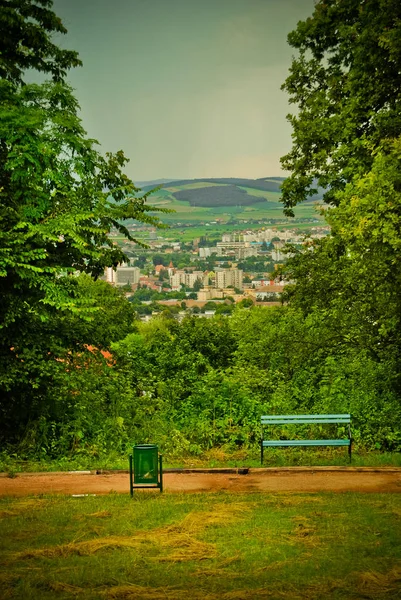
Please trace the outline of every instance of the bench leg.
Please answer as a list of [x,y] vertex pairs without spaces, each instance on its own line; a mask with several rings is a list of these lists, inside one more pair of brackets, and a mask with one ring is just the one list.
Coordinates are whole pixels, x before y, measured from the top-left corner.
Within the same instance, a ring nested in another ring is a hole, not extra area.
[[160,455],[159,458],[159,464],[160,478],[159,485],[160,491],[162,494],[163,490],[163,466],[162,455]]
[[351,464],[352,456],[352,440],[350,440],[350,443],[348,447],[349,461]]
[[263,440],[261,442],[261,464],[263,467],[263,455],[264,453]]
[[132,498],[133,496],[133,456],[131,455],[129,455],[129,465],[130,483],[130,494]]

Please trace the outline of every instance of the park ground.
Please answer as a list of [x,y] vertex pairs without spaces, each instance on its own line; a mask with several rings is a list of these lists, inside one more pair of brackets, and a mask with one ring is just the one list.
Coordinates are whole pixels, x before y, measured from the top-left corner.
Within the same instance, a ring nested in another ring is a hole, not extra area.
[[401,469],[395,467],[379,468],[309,468],[299,467],[279,469],[249,469],[247,476],[239,473],[171,472],[165,474],[165,493],[138,490],[130,498],[127,473],[80,474],[66,473],[19,474],[13,477],[0,476],[0,599],[57,599],[165,600],[241,600],[256,599],[321,600],[325,599],[360,600],[386,600],[401,598]]
[[[164,485],[166,493],[205,492],[227,491],[232,492],[328,492],[352,492],[401,493],[401,467],[287,467],[286,468],[246,469],[244,475],[242,469],[205,469],[197,470],[178,469],[173,472],[164,472]],[[48,494],[86,494],[129,493],[129,475],[124,472],[110,472],[102,473],[83,471],[84,472],[36,473],[19,473],[12,477],[4,475],[0,477],[0,496],[18,496]]]

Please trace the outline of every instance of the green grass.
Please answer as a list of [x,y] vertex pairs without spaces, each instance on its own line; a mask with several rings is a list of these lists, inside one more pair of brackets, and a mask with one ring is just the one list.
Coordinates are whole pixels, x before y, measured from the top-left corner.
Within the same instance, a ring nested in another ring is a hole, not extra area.
[[[158,235],[164,238],[165,240],[185,242],[192,242],[195,238],[205,236],[209,239],[215,239],[221,242],[221,236],[226,233],[232,233],[241,232],[245,229],[250,230],[261,230],[262,227],[267,228],[277,227],[278,230],[291,229],[296,229],[300,234],[311,230],[312,227],[320,224],[315,223],[293,222],[287,222],[283,219],[282,223],[273,225],[268,223],[261,224],[259,223],[236,224],[224,223],[214,223],[208,226],[204,225],[194,225],[183,227],[172,220],[168,229],[158,232]],[[139,232],[134,235],[146,242],[149,242],[148,232]],[[123,243],[124,237],[114,237],[113,240]],[[184,223],[184,222],[176,217],[176,222]],[[252,215],[248,215],[248,218],[256,218]],[[210,223],[213,219],[205,221]]]
[[[283,213],[283,206],[280,200],[280,193],[259,190],[243,187],[242,189],[251,195],[265,198],[266,202],[243,207],[239,206],[227,206],[205,207],[191,206],[188,201],[177,200],[171,193],[182,189],[204,187],[202,184],[193,184],[175,188],[167,188],[159,191],[149,197],[148,201],[150,205],[171,209],[176,213],[158,215],[163,223],[186,222],[194,222],[201,221],[206,222],[221,219],[227,221],[232,217],[243,220],[252,219],[282,219],[284,223],[286,219]],[[319,219],[323,224],[323,219],[316,210],[315,203],[308,202],[295,207],[295,218]]]
[[[16,455],[10,456],[5,453],[0,453],[0,472],[7,473],[11,476],[20,472],[43,472],[96,469],[110,470],[117,469],[128,469],[128,451],[126,456],[118,453],[109,453],[100,458],[78,455],[56,459],[30,460],[22,460]],[[314,466],[350,466],[346,448],[320,448],[273,448],[265,449],[263,467]],[[190,468],[245,467],[256,468],[260,467],[260,449],[233,451],[215,447],[200,456],[186,455],[164,456],[164,468]],[[401,452],[392,452],[366,451],[360,449],[353,452],[351,466],[358,467],[401,467]],[[159,452],[164,453],[161,446]]]
[[127,495],[83,498],[57,497],[0,500],[0,554],[3,567],[0,576],[0,597],[22,599],[111,598],[129,600],[178,600],[183,599],[204,600],[279,599],[300,600],[396,598],[401,591],[401,494],[194,494],[180,495],[137,492],[133,500]]
[[197,183],[183,184],[185,185],[175,186],[170,186],[166,185],[163,189],[169,192],[173,192],[190,189],[199,189],[207,187],[211,187],[224,186],[227,184],[218,183],[204,182],[195,182]]

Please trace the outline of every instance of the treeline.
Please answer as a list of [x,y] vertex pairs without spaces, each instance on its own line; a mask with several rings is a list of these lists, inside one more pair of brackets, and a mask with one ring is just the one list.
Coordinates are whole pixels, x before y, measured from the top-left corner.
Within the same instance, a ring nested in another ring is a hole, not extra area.
[[[54,458],[77,455],[100,458],[112,451],[125,453],[134,442],[157,442],[167,456],[190,454],[197,455],[212,447],[239,448],[256,448],[258,444],[260,416],[265,413],[331,413],[352,412],[354,440],[362,447],[401,450],[401,408],[398,399],[396,360],[388,356],[379,360],[367,349],[351,343],[345,337],[340,343],[335,325],[331,327],[317,314],[305,316],[301,310],[286,306],[270,308],[240,306],[232,310],[231,316],[216,315],[208,319],[201,316],[188,316],[179,324],[167,310],[147,323],[133,321],[130,305],[121,294],[103,282],[94,283],[86,276],[78,281],[82,300],[88,303],[90,298],[103,302],[103,309],[85,324],[79,317],[64,320],[58,318],[46,328],[58,332],[48,353],[36,343],[35,354],[27,349],[15,355],[14,367],[19,373],[18,400],[16,396],[2,399],[2,448],[22,458]],[[82,343],[83,339],[93,341],[90,347]]]

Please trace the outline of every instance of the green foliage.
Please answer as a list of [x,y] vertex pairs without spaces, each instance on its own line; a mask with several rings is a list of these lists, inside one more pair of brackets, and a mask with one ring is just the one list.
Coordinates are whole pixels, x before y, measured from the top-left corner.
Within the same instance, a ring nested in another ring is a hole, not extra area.
[[[271,259],[267,260],[263,257],[257,256],[248,257],[238,262],[238,268],[246,272],[254,274],[255,273],[270,273],[273,269],[273,265]],[[248,283],[250,282],[250,278],[249,280]]]
[[152,301],[162,300],[175,299],[179,299],[183,300],[187,297],[185,291],[163,292],[158,292],[147,287],[138,288],[129,298],[129,301],[135,304],[145,301],[154,300]]
[[353,414],[356,426],[355,438],[378,448],[400,448],[399,428],[400,350],[401,337],[400,306],[401,274],[398,255],[401,242],[400,215],[401,119],[398,77],[401,63],[400,44],[401,6],[391,0],[344,1],[328,0],[317,2],[312,17],[301,23],[289,36],[289,43],[300,52],[293,61],[290,74],[283,86],[299,109],[297,115],[289,117],[293,130],[293,150],[282,159],[283,166],[293,172],[283,184],[283,200],[287,215],[319,185],[326,189],[324,199],[330,206],[324,213],[332,229],[330,237],[292,248],[292,255],[280,272],[292,283],[284,289],[283,299],[296,311],[303,330],[303,344],[311,344],[310,353],[294,371],[290,381],[285,384],[287,394],[292,394],[306,373],[310,373],[310,403],[318,412],[337,412],[340,406]]
[[[111,383],[114,372],[107,375],[111,368],[97,349],[107,349],[113,341],[133,331],[133,309],[121,293],[104,282],[94,282],[90,277],[82,275],[75,279],[66,278],[63,283],[69,287],[68,292],[78,307],[92,317],[84,319],[77,313],[54,311],[48,313],[47,319],[43,322],[33,315],[29,315],[18,323],[24,328],[14,334],[14,347],[2,347],[1,376],[2,393],[0,408],[4,428],[1,432],[3,443],[14,443],[17,439],[21,452],[44,449],[50,454],[76,447],[65,427],[73,427],[80,398],[88,394],[94,396],[85,400],[93,409],[94,413],[88,410],[84,413],[88,420],[102,418],[104,411],[99,410],[99,403],[105,402],[106,413],[108,405],[107,396],[98,393],[98,387],[102,387],[100,373],[107,378],[107,388],[118,387],[119,383]],[[49,436],[60,441],[50,441]],[[91,390],[95,384],[93,393],[85,390]]]
[[365,142],[369,141],[372,147],[377,147],[384,139],[400,137],[401,128],[399,72],[401,63],[400,41],[401,5],[393,0],[343,0],[319,0],[315,5],[313,15],[299,24],[288,36],[289,44],[299,52],[293,60],[289,75],[282,87],[290,95],[290,101],[298,107],[297,113],[287,117],[293,128],[293,149],[281,159],[283,167],[292,173],[282,184],[284,206],[288,215],[292,215],[294,206],[316,192],[318,186],[325,188],[324,200],[329,203],[338,204],[337,191],[344,189],[345,183],[351,181],[354,176],[366,173],[372,165],[372,154]]
[[155,254],[154,256],[153,254],[152,261],[154,266],[159,265],[167,266],[169,263],[169,261],[167,261],[167,257],[163,255]]
[[238,303],[238,307],[241,308],[248,308],[252,306],[253,306],[254,302],[252,298],[244,298]]
[[[104,357],[99,351],[86,349],[66,354],[62,361],[48,360],[46,364],[38,362],[38,354],[22,353],[23,360],[41,372],[42,387],[33,404],[27,401],[20,408],[24,417],[29,417],[29,424],[19,416],[20,426],[12,438],[5,438],[4,442],[21,456],[49,459],[65,456],[106,460],[109,452],[125,452],[133,442],[157,442],[170,460],[188,454],[199,455],[211,448],[258,448],[261,414],[348,412],[352,414],[353,434],[358,447],[391,450],[401,449],[400,411],[396,360],[387,355],[379,361],[366,349],[342,341],[335,337],[332,325],[316,311],[306,315],[299,309],[284,306],[275,308],[253,307],[245,311],[238,306],[230,317],[216,315],[209,319],[198,316],[187,316],[179,323],[164,311],[147,323],[136,322],[136,331],[112,344],[112,357]],[[43,374],[47,365],[47,378]]]
[[[114,245],[107,235],[113,226],[130,239],[135,241],[120,221],[130,217],[156,224],[155,218],[146,215],[145,198],[136,198],[137,189],[121,169],[127,161],[121,152],[103,158],[94,147],[94,142],[85,138],[85,133],[77,115],[78,105],[69,87],[64,83],[36,85],[25,85],[19,88],[5,81],[0,81],[0,138],[3,150],[0,159],[1,186],[0,190],[1,226],[0,249],[0,275],[2,279],[2,294],[7,295],[17,288],[29,300],[28,289],[34,290],[41,299],[40,305],[34,297],[35,310],[44,305],[73,309],[73,304],[59,292],[58,275],[82,270],[95,276],[102,274],[105,266],[114,266],[125,258],[119,247]],[[3,326],[14,319],[14,313],[3,315]]]
[[67,32],[61,21],[53,11],[49,10],[52,4],[51,0],[0,0],[0,78],[22,83],[25,69],[34,69],[52,76],[53,80],[60,81],[65,77],[67,69],[81,65],[77,52],[62,49],[55,45],[52,40],[54,33],[63,34]]
[[[53,32],[65,33],[61,20],[49,9],[51,0],[14,0],[1,4],[0,17],[0,76],[0,332],[0,413],[4,426],[1,433],[9,441],[31,436],[34,427],[47,428],[55,421],[57,427],[64,408],[54,396],[54,389],[62,389],[68,372],[66,366],[75,354],[94,344],[104,347],[131,330],[133,312],[125,301],[102,284],[97,285],[87,279],[75,279],[75,274],[82,272],[96,278],[103,273],[106,266],[115,266],[127,257],[108,237],[112,228],[135,242],[123,223],[126,218],[158,225],[158,219],[147,214],[151,207],[146,204],[148,193],[139,198],[139,191],[123,171],[127,160],[121,151],[103,156],[96,148],[96,141],[87,138],[78,115],[78,102],[64,80],[65,70],[80,63],[76,53],[57,48],[50,39]],[[23,75],[26,68],[34,68],[52,76],[53,80],[39,85],[23,83]],[[103,327],[104,315],[109,322]]]
[[[320,185],[327,188],[326,200],[331,203],[325,215],[333,231],[330,236],[293,249],[280,274],[292,283],[283,291],[284,306],[265,309],[245,299],[237,305],[208,301],[202,310],[216,311],[212,319],[187,314],[180,324],[175,317],[184,306],[166,308],[155,301],[168,296],[140,288],[128,302],[121,293],[93,279],[125,258],[109,238],[111,227],[132,240],[123,223],[126,218],[158,225],[146,200],[123,171],[126,160],[121,152],[103,157],[85,133],[79,120],[77,101],[63,79],[64,70],[78,61],[76,54],[56,50],[49,37],[52,31],[65,31],[54,15],[46,12],[52,2],[15,0],[0,11],[0,27],[9,22],[11,34],[22,32],[21,42],[13,51],[7,34],[0,41],[4,72],[0,84],[0,409],[2,446],[15,454],[47,459],[61,456],[102,458],[112,451],[123,453],[134,442],[156,441],[168,456],[197,455],[213,447],[258,447],[260,414],[351,412],[354,438],[360,447],[401,451],[401,412],[399,399],[401,364],[401,275],[399,255],[401,244],[401,149],[399,101],[399,41],[400,3],[384,0],[316,2],[314,15],[290,34],[290,43],[301,51],[284,86],[300,110],[291,120],[294,128],[294,148],[282,162],[293,174],[283,184],[286,212]],[[22,84],[22,71],[29,65],[51,74],[54,80],[40,85]],[[256,256],[239,264],[248,271],[266,271],[269,265]],[[154,254],[153,264],[177,264],[189,256]],[[135,315],[159,313],[147,323],[135,322]],[[241,180],[218,180],[220,184],[241,185]],[[279,182],[262,181],[260,191]],[[174,295],[184,301],[185,292]]]
[[401,275],[398,258],[398,250],[401,238],[400,223],[400,197],[399,176],[401,163],[400,140],[387,142],[378,150],[374,152],[372,170],[365,175],[355,177],[338,196],[338,206],[328,211],[327,218],[332,227],[332,235],[309,246],[308,251],[294,249],[294,255],[283,269],[287,277],[297,284],[286,288],[284,298],[307,314],[314,312],[325,326],[331,338],[337,346],[362,348],[378,361],[393,360],[397,372],[398,368],[401,330],[400,315],[400,293]]

